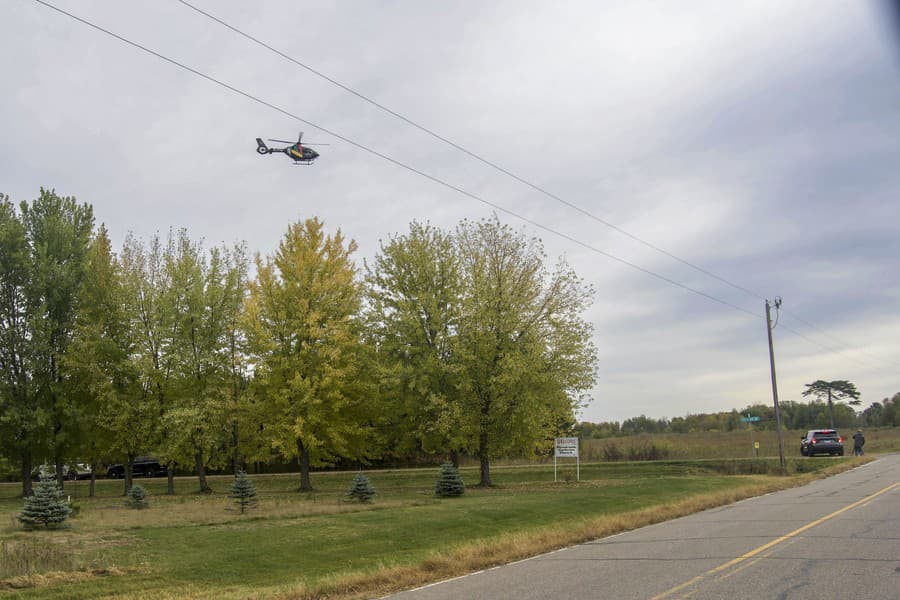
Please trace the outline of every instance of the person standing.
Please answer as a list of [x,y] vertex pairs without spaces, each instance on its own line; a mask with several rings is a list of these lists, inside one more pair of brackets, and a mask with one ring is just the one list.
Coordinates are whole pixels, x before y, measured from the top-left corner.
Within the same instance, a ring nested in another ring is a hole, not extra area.
[[864,454],[863,449],[865,439],[860,429],[859,428],[853,437],[854,443],[854,448],[853,450],[854,456],[860,456]]

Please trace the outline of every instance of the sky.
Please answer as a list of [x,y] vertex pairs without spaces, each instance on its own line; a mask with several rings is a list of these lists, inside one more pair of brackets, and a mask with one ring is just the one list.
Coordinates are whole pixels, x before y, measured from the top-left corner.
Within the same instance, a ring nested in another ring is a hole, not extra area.
[[[451,230],[463,219],[497,218],[542,242],[551,267],[560,256],[594,289],[594,302],[583,318],[592,324],[598,353],[597,383],[579,417],[596,423],[639,416],[667,418],[772,403],[764,299],[783,298],[774,337],[779,399],[798,401],[811,381],[845,379],[857,384],[864,407],[900,391],[900,51],[882,3],[852,1],[659,2],[419,1],[264,2],[190,0],[200,9],[530,183],[528,187],[176,1],[48,0],[52,4],[279,108],[273,109],[134,48],[32,0],[7,0],[0,5],[0,192],[17,201],[34,199],[42,186],[93,205],[97,222],[105,223],[117,248],[129,232],[143,238],[182,227],[209,246],[244,241],[252,252],[272,253],[291,222],[314,217],[358,242],[358,266],[378,253],[380,240],[406,232],[413,219]],[[302,129],[305,141],[324,143],[314,166],[296,166],[284,155],[258,156],[254,138],[294,139]],[[363,146],[467,192],[461,193],[367,151]]]

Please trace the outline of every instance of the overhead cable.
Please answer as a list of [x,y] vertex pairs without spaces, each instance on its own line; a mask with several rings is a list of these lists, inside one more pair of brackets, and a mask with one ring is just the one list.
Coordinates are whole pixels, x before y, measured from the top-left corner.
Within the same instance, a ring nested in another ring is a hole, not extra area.
[[[699,272],[759,300],[765,300],[764,296],[679,256],[616,225],[526,179],[504,167],[457,143],[360,92],[233,25],[185,0],[176,0],[183,5],[230,30],[248,40],[276,54],[284,59],[415,128],[546,196],[619,233],[643,245]],[[789,311],[783,311],[808,327],[819,331],[844,346],[851,346],[827,333],[817,326]]]

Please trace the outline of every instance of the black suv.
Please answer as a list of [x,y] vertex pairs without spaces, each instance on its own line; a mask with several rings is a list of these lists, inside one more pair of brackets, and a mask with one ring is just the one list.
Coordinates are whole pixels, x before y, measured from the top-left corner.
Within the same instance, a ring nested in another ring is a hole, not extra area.
[[801,438],[800,449],[801,456],[813,456],[816,454],[844,455],[843,439],[835,429],[818,429],[808,431],[805,437]]
[[[132,475],[136,477],[150,477],[165,476],[167,473],[166,467],[162,465],[156,458],[144,456],[135,458],[132,464]],[[107,477],[111,479],[120,479],[125,477],[125,465],[121,464],[111,464],[107,470]]]

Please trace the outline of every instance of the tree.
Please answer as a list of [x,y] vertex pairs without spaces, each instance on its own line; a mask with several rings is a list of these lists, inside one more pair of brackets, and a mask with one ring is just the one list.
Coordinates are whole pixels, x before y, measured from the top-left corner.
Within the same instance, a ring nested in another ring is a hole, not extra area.
[[257,503],[256,497],[257,493],[254,485],[243,470],[238,470],[231,485],[229,497],[233,499],[240,509],[242,515],[246,509],[255,507]]
[[372,408],[365,401],[373,392],[362,372],[362,346],[359,320],[361,292],[350,256],[356,249],[355,241],[346,242],[340,232],[327,236],[317,218],[290,225],[274,257],[256,258],[257,276],[251,283],[243,320],[254,371],[253,391],[265,416],[261,433],[285,459],[299,458],[301,491],[311,491],[310,466],[327,464],[341,457],[364,458],[369,432],[367,425]]
[[25,229],[15,208],[7,196],[0,195],[0,451],[7,456],[17,458],[21,469],[23,497],[33,494],[31,475],[37,443],[47,418],[42,407],[38,405],[32,382],[33,338],[29,329],[29,314],[26,293],[30,284],[29,247]]
[[477,454],[480,464],[480,485],[491,485],[489,465],[492,458],[510,452],[530,453],[548,446],[561,417],[571,420],[582,399],[581,394],[593,385],[596,353],[591,341],[591,326],[580,316],[589,304],[592,292],[561,259],[552,273],[545,268],[543,250],[539,240],[529,239],[501,224],[496,217],[476,223],[465,221],[457,228],[456,237],[463,276],[463,289],[456,350],[460,368],[461,432],[468,436],[468,447]]
[[413,222],[408,234],[391,238],[381,249],[367,273],[369,331],[373,338],[372,344],[377,350],[380,381],[387,411],[386,424],[392,438],[388,445],[396,455],[423,450],[427,453],[448,452],[454,460],[464,441],[460,436],[456,375],[453,347],[458,326],[461,295],[461,277],[459,261],[452,236],[434,227]]
[[356,500],[362,503],[368,503],[376,494],[375,489],[366,475],[359,471],[354,477],[351,483],[351,486],[346,496],[352,500]]
[[70,507],[61,499],[61,490],[51,475],[42,475],[33,495],[25,499],[23,510],[16,518],[21,522],[26,529],[33,529],[43,526],[48,529],[59,528],[66,521],[72,511]]
[[440,497],[455,497],[462,496],[465,491],[465,486],[456,466],[451,463],[442,464],[438,480],[435,487],[435,494]]
[[29,242],[30,256],[30,284],[27,288],[28,317],[33,353],[32,376],[38,403],[44,406],[50,419],[49,441],[59,484],[63,481],[62,467],[66,456],[70,454],[78,434],[76,427],[78,420],[72,416],[78,409],[62,376],[62,363],[71,340],[93,227],[93,212],[89,204],[77,204],[75,198],[58,196],[55,192],[41,189],[39,197],[30,203],[20,203],[21,219]]
[[227,410],[233,395],[233,356],[229,349],[229,324],[235,322],[242,306],[246,265],[226,249],[212,248],[206,258],[202,245],[191,241],[183,229],[175,237],[174,252],[166,254],[166,269],[170,283],[167,289],[166,305],[172,333],[171,345],[166,351],[173,357],[170,390],[172,407],[167,416],[169,434],[164,452],[170,456],[193,462],[202,492],[210,492],[206,477],[207,466],[219,467],[225,465],[226,453],[216,451],[228,445],[231,435],[231,419]]
[[138,509],[149,508],[149,503],[147,499],[147,494],[143,486],[135,483],[129,490],[124,504],[129,508]]
[[[117,389],[117,393],[109,398],[102,416],[111,436],[111,451],[125,455],[125,494],[132,487],[132,465],[135,457],[154,448],[164,447],[169,433],[165,427],[166,417],[171,408],[168,390],[174,366],[170,350],[174,343],[172,311],[166,306],[167,294],[171,283],[165,268],[166,257],[171,251],[171,244],[164,246],[158,236],[154,236],[147,245],[130,235],[126,239],[119,258],[124,316],[130,338],[130,366],[133,371],[133,380]],[[169,467],[168,494],[174,494],[173,474],[170,460],[165,460]],[[136,427],[141,435],[135,435]]]
[[63,363],[64,373],[78,410],[72,414],[78,423],[77,455],[88,460],[92,466],[90,495],[93,496],[97,470],[114,440],[114,435],[109,426],[108,415],[118,409],[118,396],[134,393],[135,375],[131,362],[132,341],[123,305],[125,301],[120,273],[106,229],[102,224],[90,244],[80,295],[81,301],[76,317],[71,344]]
[[860,395],[854,384],[846,380],[839,380],[831,381],[817,380],[810,384],[806,384],[806,390],[802,393],[803,397],[812,395],[820,401],[827,397],[827,403],[831,428],[835,427],[833,404],[833,400],[847,400],[849,404],[855,406],[861,403],[859,399]]

